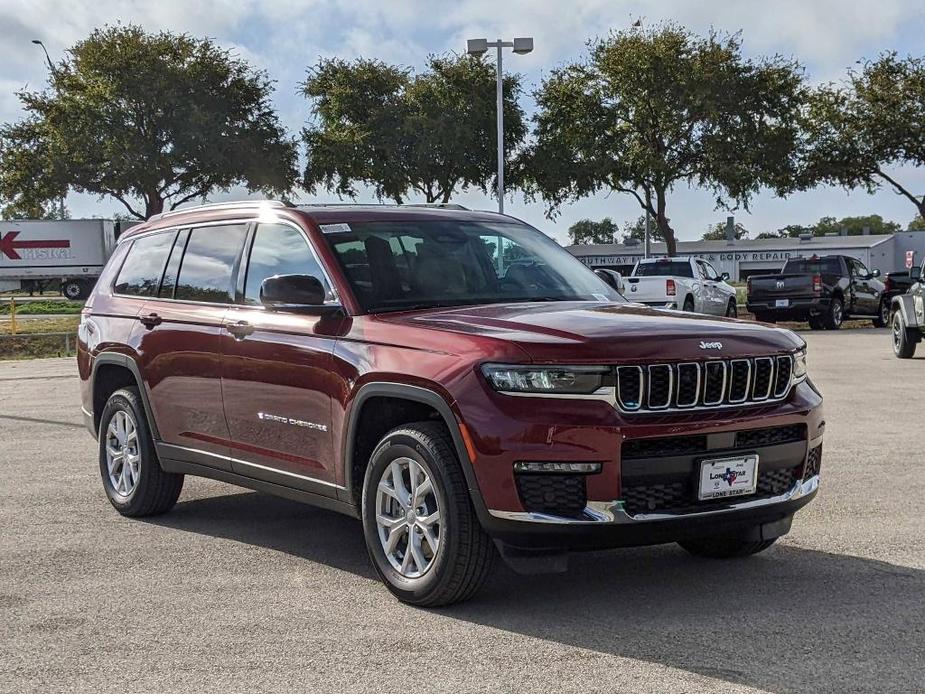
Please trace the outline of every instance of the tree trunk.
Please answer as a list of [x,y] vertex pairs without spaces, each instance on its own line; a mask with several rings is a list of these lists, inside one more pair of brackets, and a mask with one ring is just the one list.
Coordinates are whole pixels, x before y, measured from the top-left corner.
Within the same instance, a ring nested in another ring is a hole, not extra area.
[[675,256],[677,253],[677,243],[674,232],[665,213],[666,207],[665,189],[656,189],[656,222],[658,229],[666,243],[668,256]]
[[164,199],[157,193],[152,193],[145,196],[146,207],[145,211],[146,219],[161,213],[164,211]]

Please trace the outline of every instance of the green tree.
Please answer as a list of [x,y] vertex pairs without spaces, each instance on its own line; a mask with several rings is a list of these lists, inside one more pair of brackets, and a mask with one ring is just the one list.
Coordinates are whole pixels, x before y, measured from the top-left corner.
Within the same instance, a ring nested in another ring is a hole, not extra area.
[[[431,56],[426,71],[415,76],[409,69],[363,58],[351,62],[330,58],[311,68],[301,90],[312,101],[314,122],[302,132],[309,156],[302,183],[311,193],[323,189],[341,196],[355,197],[357,183],[373,187],[377,198],[402,203],[411,195],[419,194],[428,202],[449,202],[454,194],[473,186],[486,192],[496,176],[495,78],[493,65],[473,56]],[[504,79],[505,152],[510,156],[526,135],[525,117],[517,101],[521,91],[519,75],[507,75]]]
[[[646,215],[640,215],[634,222],[627,221],[623,227],[623,235],[622,239],[624,243],[631,239],[641,242],[645,241]],[[664,240],[659,229],[655,225],[650,223],[650,241],[654,242]]]
[[619,228],[608,216],[600,221],[585,219],[577,221],[568,228],[569,239],[573,245],[596,244],[604,244],[615,243],[615,238]]
[[755,238],[759,240],[770,239],[786,238],[787,234],[782,231],[778,232],[763,232],[759,233]]
[[925,217],[921,214],[912,219],[909,224],[907,228],[908,231],[925,231]]
[[841,234],[843,229],[847,230],[847,234],[851,236],[862,235],[866,227],[871,235],[890,234],[901,231],[901,225],[895,222],[885,220],[879,215],[845,217],[840,219],[830,216],[821,217],[814,225],[807,226],[799,225],[789,225],[779,230],[780,236],[796,238],[805,233],[809,233],[815,236],[825,236],[829,234]]
[[[719,222],[709,227],[702,237],[702,240],[726,240],[726,222]],[[750,233],[741,223],[735,223],[734,227],[735,239],[747,239]]]
[[901,183],[893,170],[896,166],[925,166],[925,65],[925,58],[900,58],[894,51],[880,55],[876,60],[862,62],[860,69],[850,71],[846,83],[825,85],[810,95],[805,120],[807,150],[805,167],[801,174],[801,186],[807,188],[822,182],[842,185],[848,188],[863,187],[872,193],[882,186],[888,186],[911,202],[919,215],[925,215],[925,195],[915,195],[907,184]]
[[555,69],[537,92],[536,143],[524,153],[525,184],[529,194],[540,194],[548,205],[548,215],[555,215],[562,204],[603,190],[631,194],[652,216],[672,255],[676,252],[676,238],[668,214],[668,196],[676,184],[698,185],[712,192],[721,208],[747,207],[750,198],[762,185],[783,193],[792,188],[797,159],[798,117],[803,98],[801,66],[781,57],[744,59],[739,36],[714,33],[702,38],[669,23],[653,29],[623,31],[591,44],[588,60]]
[[0,180],[0,195],[27,205],[56,197],[69,188],[119,200],[133,217],[144,218],[241,183],[253,191],[286,193],[296,178],[297,147],[282,128],[270,103],[272,85],[267,76],[208,40],[164,32],[152,34],[132,25],[100,28],[68,50],[66,57],[51,71],[49,90],[18,93],[27,115],[23,121],[0,128],[4,154]]

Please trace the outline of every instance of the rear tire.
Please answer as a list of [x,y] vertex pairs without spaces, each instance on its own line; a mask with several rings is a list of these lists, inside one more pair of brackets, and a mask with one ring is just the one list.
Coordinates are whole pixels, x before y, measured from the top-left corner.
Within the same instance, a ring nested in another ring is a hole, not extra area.
[[143,517],[164,513],[175,505],[183,485],[184,475],[165,472],[160,465],[148,427],[145,411],[137,387],[119,389],[110,396],[101,414],[99,434],[99,462],[104,489],[110,502],[119,513],[128,517]]
[[694,301],[692,297],[689,296],[685,299],[682,310],[685,312],[694,312],[695,308]]
[[726,317],[735,318],[737,317],[737,304],[735,299],[730,299],[727,308],[726,313]]
[[822,318],[818,317],[811,317],[808,319],[808,323],[811,330],[821,330],[825,328]]
[[[383,438],[371,456],[364,480],[361,505],[364,534],[369,554],[378,575],[392,593],[401,601],[423,607],[443,606],[463,601],[475,594],[490,574],[496,553],[494,545],[481,526],[470,501],[468,488],[450,436],[444,425],[433,422],[418,422],[393,429]],[[392,534],[397,532],[397,539],[392,543]]]
[[873,325],[878,328],[887,327],[890,323],[890,305],[885,299],[880,303],[878,315],[873,320]]
[[902,359],[908,359],[913,357],[916,350],[917,344],[910,334],[910,331],[906,328],[901,311],[896,310],[893,315],[891,324],[893,348],[895,356]]
[[844,316],[844,308],[841,299],[837,298],[833,298],[824,319],[824,327],[829,330],[837,330],[841,328]]
[[776,539],[757,541],[750,541],[731,538],[706,538],[682,541],[677,543],[692,555],[705,558],[718,559],[742,558],[756,554],[765,550],[775,543]]

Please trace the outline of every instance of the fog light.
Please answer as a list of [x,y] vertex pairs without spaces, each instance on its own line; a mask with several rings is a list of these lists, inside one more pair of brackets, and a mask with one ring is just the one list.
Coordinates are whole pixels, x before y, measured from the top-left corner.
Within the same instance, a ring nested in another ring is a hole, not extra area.
[[514,462],[514,468],[515,472],[528,473],[560,473],[583,474],[591,474],[601,472],[601,463],[580,463],[558,462]]

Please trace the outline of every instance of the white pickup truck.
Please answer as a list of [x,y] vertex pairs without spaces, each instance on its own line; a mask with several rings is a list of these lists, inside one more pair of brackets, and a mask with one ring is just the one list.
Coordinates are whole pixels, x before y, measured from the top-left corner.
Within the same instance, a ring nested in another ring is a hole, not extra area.
[[736,290],[727,283],[728,273],[719,274],[709,262],[696,258],[680,257],[640,259],[629,278],[624,278],[627,299],[650,306],[684,310],[682,311],[733,317],[737,315]]

